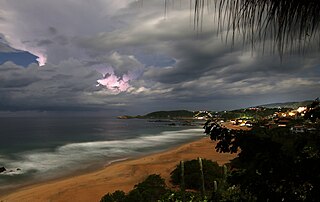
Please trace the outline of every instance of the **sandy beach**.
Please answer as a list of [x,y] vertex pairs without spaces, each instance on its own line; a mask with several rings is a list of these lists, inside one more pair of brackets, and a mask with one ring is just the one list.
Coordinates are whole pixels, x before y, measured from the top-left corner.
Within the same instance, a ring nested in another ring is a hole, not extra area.
[[236,157],[236,154],[223,154],[215,152],[215,143],[211,141],[208,137],[206,137],[199,140],[189,143],[183,145],[164,152],[154,154],[135,159],[127,160],[111,164],[100,170],[82,175],[46,182],[21,188],[7,195],[0,196],[0,202],[44,202],[48,201],[61,202],[67,201],[88,202],[99,201],[103,195],[109,192],[113,192],[116,190],[130,191],[134,185],[144,180],[149,174],[159,174],[166,179],[167,186],[170,186],[169,178],[170,173],[181,160],[190,160],[199,157],[216,161],[220,164],[224,164]]

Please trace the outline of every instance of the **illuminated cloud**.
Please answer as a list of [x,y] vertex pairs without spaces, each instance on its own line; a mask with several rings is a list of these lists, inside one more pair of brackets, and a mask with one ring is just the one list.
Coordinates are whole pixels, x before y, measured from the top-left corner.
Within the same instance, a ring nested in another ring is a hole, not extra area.
[[129,72],[120,76],[116,75],[112,66],[108,65],[96,65],[91,68],[95,69],[102,74],[102,78],[97,80],[97,87],[102,86],[114,93],[120,93],[126,91],[131,87],[130,82],[131,81],[138,78],[137,77],[134,73]]
[[101,72],[103,76],[103,78],[97,80],[97,86],[103,86],[111,91],[115,93],[118,93],[126,91],[130,86],[129,81],[131,80],[129,76],[125,74],[120,77],[115,75],[112,67],[107,67],[103,73]]
[[14,48],[15,50],[24,51],[28,52],[38,57],[37,58],[37,59],[39,66],[43,66],[46,64],[47,60],[47,56],[45,52],[44,48],[39,47],[29,46],[28,45],[23,43],[16,37],[12,37],[14,34],[10,37],[11,36],[5,36],[5,38],[4,39],[7,44],[8,42],[8,46]]
[[43,54],[42,51],[38,50],[32,50],[27,48],[27,49],[24,50],[27,51],[38,57],[37,59],[36,59],[39,65],[40,66],[44,66],[46,64],[47,60],[47,56],[44,52]]

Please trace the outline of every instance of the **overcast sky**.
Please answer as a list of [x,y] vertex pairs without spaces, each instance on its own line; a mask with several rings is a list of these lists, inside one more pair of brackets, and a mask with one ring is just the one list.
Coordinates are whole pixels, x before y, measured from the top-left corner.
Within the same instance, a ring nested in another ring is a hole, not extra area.
[[217,23],[213,20],[214,12],[205,15],[202,31],[194,31],[193,26],[193,15],[190,16],[189,1],[176,1],[175,5],[170,5],[166,15],[163,1],[157,0],[144,1],[143,5],[135,0],[53,0],[0,0],[0,114],[23,111],[59,111],[86,111],[115,114],[142,114],[156,110],[188,109],[193,110],[207,109],[212,110],[225,110],[276,102],[297,101],[314,99],[320,95],[320,58],[318,53],[301,56],[295,54],[286,56],[281,61],[277,54],[264,53],[258,48],[252,50],[237,39],[233,46],[224,40],[227,30],[222,30],[217,35]]

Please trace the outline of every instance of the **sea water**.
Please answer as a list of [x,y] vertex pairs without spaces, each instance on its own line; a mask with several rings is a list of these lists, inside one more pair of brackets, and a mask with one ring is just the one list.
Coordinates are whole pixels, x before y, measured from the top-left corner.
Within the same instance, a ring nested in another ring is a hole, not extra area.
[[140,119],[131,119],[127,120],[111,118],[93,117],[81,117],[73,118],[69,117],[61,118],[52,117],[40,118],[0,118],[0,167],[5,167],[7,171],[0,173],[0,192],[20,186],[42,181],[70,175],[76,172],[86,171],[89,169],[97,168],[111,163],[117,161],[149,154],[165,150],[183,143],[197,139],[203,136],[203,131],[200,127],[182,126],[168,122],[158,122]]

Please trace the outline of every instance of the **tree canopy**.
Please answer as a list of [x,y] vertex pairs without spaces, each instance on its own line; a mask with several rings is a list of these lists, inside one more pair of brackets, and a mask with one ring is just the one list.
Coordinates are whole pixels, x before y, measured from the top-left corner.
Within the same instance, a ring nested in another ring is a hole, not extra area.
[[292,133],[289,128],[280,128],[268,129],[257,125],[251,131],[231,130],[223,127],[216,123],[211,123],[208,121],[205,127],[205,133],[209,135],[212,140],[218,141],[216,150],[220,152],[235,152],[240,151],[237,157],[231,162],[232,172],[228,180],[229,185],[239,188],[240,196],[245,197],[247,194],[256,201],[318,201],[319,197],[320,177],[319,173],[320,169],[320,146],[319,125],[315,125],[316,131],[307,131],[303,133]]

